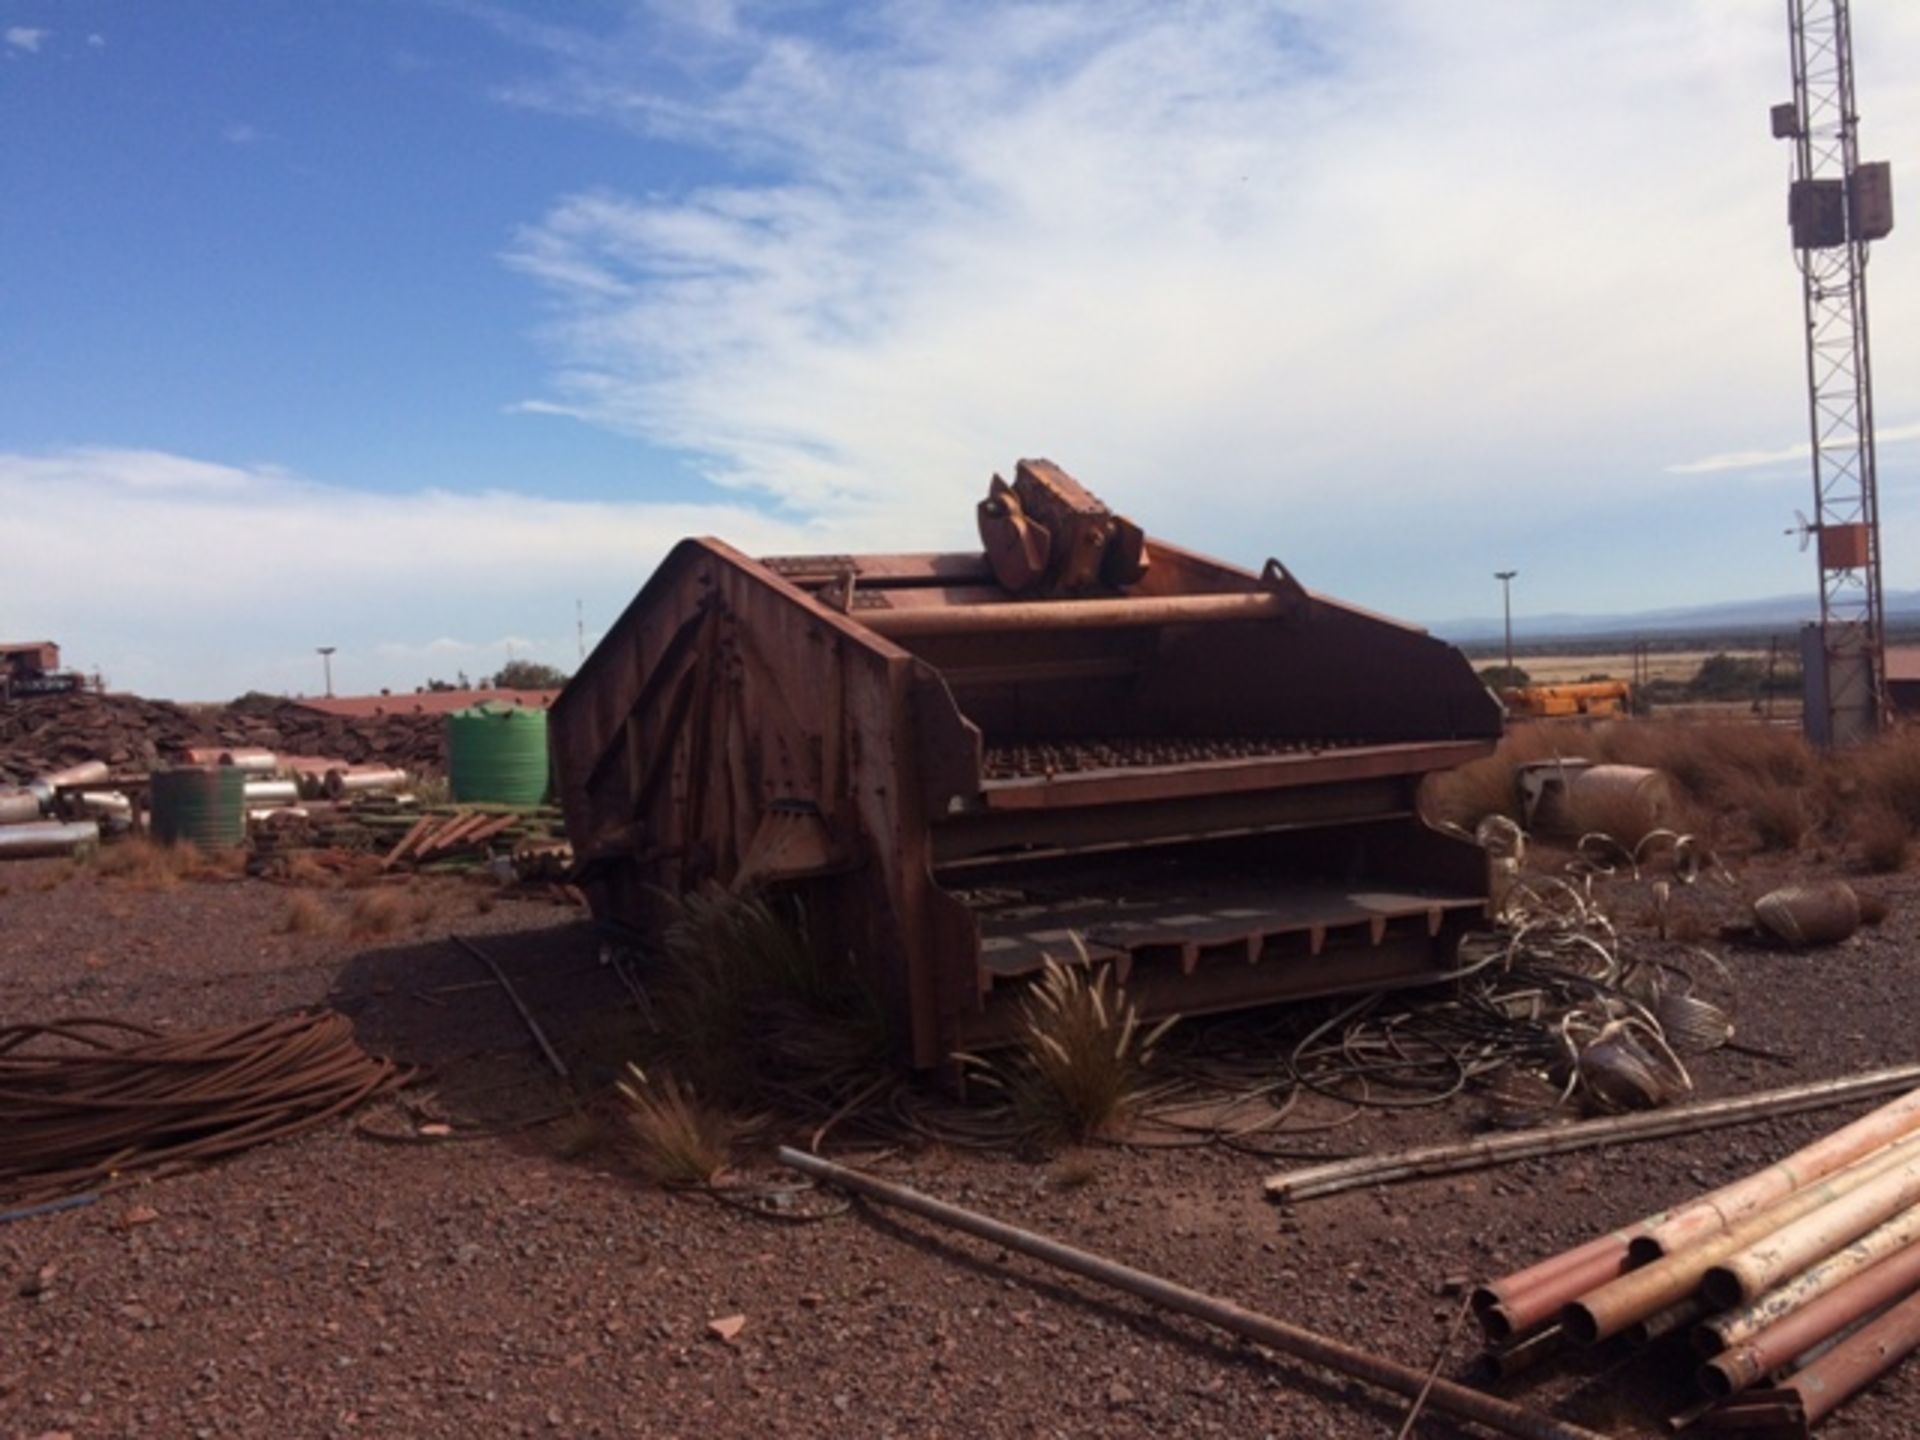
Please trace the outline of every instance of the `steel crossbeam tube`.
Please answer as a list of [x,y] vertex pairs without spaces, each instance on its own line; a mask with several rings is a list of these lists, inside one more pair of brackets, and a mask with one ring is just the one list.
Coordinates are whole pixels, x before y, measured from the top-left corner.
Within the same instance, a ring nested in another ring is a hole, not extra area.
[[815,1179],[926,1218],[1213,1325],[1286,1354],[1411,1399],[1424,1394],[1428,1407],[1509,1435],[1538,1440],[1600,1440],[1596,1433],[1393,1361],[1379,1355],[1089,1252],[789,1147],[777,1151],[780,1162]]

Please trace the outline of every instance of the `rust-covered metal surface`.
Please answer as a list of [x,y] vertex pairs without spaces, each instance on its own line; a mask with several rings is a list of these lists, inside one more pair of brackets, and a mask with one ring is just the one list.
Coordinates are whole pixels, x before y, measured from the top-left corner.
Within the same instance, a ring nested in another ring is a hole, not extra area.
[[994,1038],[1027,976],[1078,932],[1095,958],[1114,962],[1148,1011],[1185,1013],[1423,980],[1445,964],[1460,927],[1485,909],[1488,876],[1478,849],[1420,824],[1413,805],[1421,777],[1489,752],[1501,729],[1499,707],[1457,650],[1423,633],[1306,591],[1275,561],[1257,575],[1148,538],[1047,462],[1026,461],[979,506],[983,552],[750,558],[711,538],[676,546],[552,707],[552,745],[566,819],[596,913],[645,929],[657,923],[658,896],[704,885],[797,887],[821,942],[856,958],[888,1006],[903,1048],[923,1067]]

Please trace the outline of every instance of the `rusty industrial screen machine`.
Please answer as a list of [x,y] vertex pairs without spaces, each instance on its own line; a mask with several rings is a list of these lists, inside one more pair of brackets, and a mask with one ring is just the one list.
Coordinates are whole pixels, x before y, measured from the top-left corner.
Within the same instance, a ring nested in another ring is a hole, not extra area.
[[1072,960],[1076,934],[1095,963],[1111,963],[1145,1014],[1190,1013],[1423,981],[1445,969],[1460,931],[1486,912],[1489,873],[1480,850],[1419,820],[1415,793],[1423,776],[1489,753],[1501,732],[1501,709],[1458,650],[1423,633],[1307,592],[1275,561],[1259,576],[1150,539],[1047,461],[1026,461],[978,507],[984,553],[832,555],[752,559],[711,538],[677,545],[553,705],[555,767],[584,885],[598,915],[647,932],[661,923],[662,897],[708,885],[795,889],[816,942],[862,967],[915,1065],[932,1066],[1005,1033],[1010,1005],[1047,955]]

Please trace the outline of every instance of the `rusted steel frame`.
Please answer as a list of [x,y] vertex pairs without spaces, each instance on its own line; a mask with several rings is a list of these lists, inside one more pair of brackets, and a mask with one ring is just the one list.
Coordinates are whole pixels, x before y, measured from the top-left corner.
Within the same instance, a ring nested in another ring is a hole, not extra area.
[[855,610],[850,618],[880,634],[900,639],[939,635],[1095,628],[1120,628],[1197,623],[1267,621],[1283,618],[1289,611],[1287,597],[1273,592],[1252,591],[1239,593],[1149,596],[1135,598],[1016,602],[977,605]]
[[1702,1293],[1720,1309],[1749,1303],[1773,1286],[1831,1255],[1920,1200],[1920,1152],[1914,1157],[1885,1171],[1862,1186],[1718,1262],[1703,1276]]
[[1855,1191],[1920,1154],[1920,1137],[1914,1137],[1886,1153],[1878,1152],[1796,1192],[1741,1220],[1726,1232],[1626,1274],[1572,1301],[1561,1313],[1561,1322],[1577,1342],[1598,1343],[1689,1296],[1698,1288],[1707,1271],[1722,1260],[1841,1197]]
[[1724,1398],[1757,1383],[1862,1318],[1920,1288],[1920,1246],[1910,1245],[1819,1296],[1747,1340],[1710,1359],[1699,1371],[1699,1381],[1707,1393]]
[[1149,843],[1181,843],[1211,836],[1249,835],[1376,821],[1414,821],[1404,783],[1392,777],[1333,786],[1208,795],[1122,805],[1021,811],[973,810],[935,816],[931,839],[937,868],[1005,863],[1006,854],[1017,852],[1023,860],[1127,850]]
[[1212,1325],[1339,1374],[1412,1399],[1424,1393],[1428,1407],[1509,1435],[1539,1440],[1599,1440],[1595,1433],[1445,1379],[1437,1378],[1379,1355],[1101,1256],[794,1149],[782,1146],[777,1153],[780,1162],[810,1177],[909,1212]]
[[[662,687],[670,681],[677,681],[684,671],[685,659],[701,629],[714,615],[714,605],[709,601],[698,606],[669,637],[628,711],[628,720],[648,710]],[[583,783],[589,790],[597,788],[611,766],[626,755],[626,722],[615,728],[601,752],[588,769]]]
[[1492,752],[1494,742],[1475,740],[1427,743],[1411,742],[1294,755],[1137,767],[988,781],[981,787],[985,805],[992,810],[1027,810],[1157,801],[1191,796],[1327,784],[1427,772],[1454,767]]
[[1743,1308],[1709,1318],[1693,1332],[1695,1348],[1705,1357],[1749,1342],[1791,1314],[1890,1257],[1920,1242],[1920,1205],[1915,1205],[1825,1260],[1771,1290]]
[[809,588],[829,583],[851,570],[863,589],[878,589],[991,582],[993,577],[985,555],[977,552],[903,552],[830,555],[763,556],[757,562],[793,585]]

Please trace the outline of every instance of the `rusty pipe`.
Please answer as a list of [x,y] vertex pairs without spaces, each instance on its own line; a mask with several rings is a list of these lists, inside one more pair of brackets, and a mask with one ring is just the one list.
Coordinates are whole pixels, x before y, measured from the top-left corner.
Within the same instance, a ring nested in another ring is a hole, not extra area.
[[1631,1347],[1641,1349],[1692,1325],[1708,1312],[1707,1304],[1696,1294],[1629,1326],[1622,1332]]
[[1556,1315],[1570,1301],[1622,1274],[1626,1268],[1629,1232],[1617,1232],[1564,1253],[1529,1270],[1480,1287],[1473,1296],[1476,1312],[1487,1338],[1498,1341],[1518,1336]]
[[1920,1130],[1920,1090],[1913,1090],[1806,1146],[1773,1165],[1678,1208],[1630,1242],[1632,1264],[1646,1264],[1708,1235],[1720,1233],[1734,1220],[1856,1160]]
[[38,820],[41,816],[40,800],[32,792],[23,789],[0,793],[0,825],[11,825],[28,823]]
[[1600,1342],[1686,1298],[1698,1287],[1706,1272],[1720,1261],[1864,1185],[1886,1171],[1920,1155],[1920,1136],[1892,1148],[1892,1154],[1876,1153],[1737,1222],[1731,1229],[1615,1279],[1571,1302],[1561,1313],[1562,1324],[1576,1341],[1587,1345]]
[[1127,628],[1173,624],[1276,620],[1289,613],[1289,598],[1274,592],[1254,592],[1054,601],[1025,601],[853,611],[849,617],[884,636],[904,638],[954,634],[1002,633],[1018,631]]
[[[1281,1172],[1265,1181],[1265,1192],[1273,1200],[1297,1200],[1331,1194],[1359,1186],[1473,1170],[1520,1159],[1566,1153],[1579,1149],[1684,1134],[1842,1104],[1920,1082],[1920,1064],[1908,1064],[1737,1097],[1672,1106],[1658,1110],[1481,1137],[1471,1141],[1421,1147],[1388,1155],[1364,1156]],[[1908,1129],[1920,1128],[1920,1091],[1915,1091],[1915,1119]]]
[[[1628,1227],[1481,1286],[1475,1295],[1475,1308],[1488,1337],[1497,1340],[1522,1333],[1558,1313],[1563,1306],[1632,1267],[1647,1264],[1698,1239],[1720,1233],[1737,1220],[1920,1127],[1920,1090],[1913,1090],[1763,1169],[1670,1211],[1653,1214]],[[1739,1104],[1739,1116],[1790,1113],[1805,1101],[1829,1104],[1902,1083],[1917,1072],[1905,1066],[1859,1076],[1772,1091],[1731,1101],[1706,1102],[1709,1118],[1728,1114],[1727,1106]],[[1282,1199],[1300,1185],[1311,1187],[1350,1174],[1332,1174],[1353,1161],[1276,1176],[1267,1189]],[[1449,1147],[1433,1147],[1434,1157]]]
[[1891,1256],[1920,1241],[1920,1205],[1914,1205],[1825,1260],[1762,1295],[1747,1306],[1708,1318],[1693,1334],[1695,1348],[1706,1358],[1745,1343],[1816,1299]]
[[0,860],[70,855],[99,841],[99,829],[97,821],[89,820],[75,822],[43,821],[0,827]]
[[1509,1379],[1526,1372],[1561,1352],[1566,1346],[1566,1337],[1562,1328],[1554,1324],[1511,1344],[1490,1345],[1479,1359],[1478,1368],[1484,1378],[1491,1380]]
[[379,765],[367,765],[332,769],[327,772],[325,784],[326,794],[337,800],[347,795],[379,790],[396,789],[406,786],[408,778],[406,771]]
[[1920,1246],[1909,1246],[1861,1272],[1741,1343],[1708,1360],[1697,1373],[1705,1393],[1724,1399],[1782,1369],[1815,1346],[1878,1309],[1920,1287]]
[[52,805],[56,789],[64,786],[89,784],[106,780],[111,772],[106,762],[96,761],[82,762],[41,776],[29,783],[28,790],[37,797],[43,807]]
[[1719,1309],[1750,1303],[1769,1288],[1831,1255],[1920,1200],[1920,1153],[1878,1174],[1873,1179],[1717,1262],[1702,1277],[1702,1294]]
[[1435,1378],[1381,1356],[1114,1261],[786,1146],[776,1153],[781,1163],[813,1178],[902,1209],[1194,1318],[1345,1376],[1412,1399],[1425,1391],[1430,1408],[1512,1435],[1537,1440],[1599,1440],[1595,1433],[1441,1378]]
[[271,774],[276,768],[278,762],[274,751],[265,748],[247,747],[224,750],[220,752],[217,763],[251,772]]

